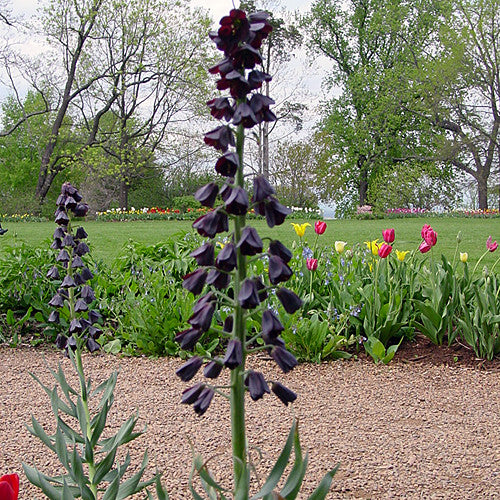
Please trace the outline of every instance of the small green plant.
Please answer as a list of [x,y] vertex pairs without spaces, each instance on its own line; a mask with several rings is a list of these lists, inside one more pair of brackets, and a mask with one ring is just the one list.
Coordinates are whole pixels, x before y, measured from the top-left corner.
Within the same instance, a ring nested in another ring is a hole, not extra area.
[[387,365],[393,358],[403,339],[400,340],[398,344],[391,345],[387,349],[384,345],[380,340],[375,337],[368,337],[368,339],[364,342],[364,346],[366,351],[372,358],[377,364],[381,362]]

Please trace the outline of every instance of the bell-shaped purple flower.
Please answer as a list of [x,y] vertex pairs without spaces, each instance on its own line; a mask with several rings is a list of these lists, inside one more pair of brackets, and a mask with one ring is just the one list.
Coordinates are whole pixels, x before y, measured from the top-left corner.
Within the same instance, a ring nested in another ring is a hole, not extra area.
[[49,316],[47,321],[50,323],[59,323],[60,318],[59,313],[59,311],[55,310],[53,310]]
[[287,373],[293,369],[298,363],[295,357],[288,351],[284,348],[279,346],[275,346],[271,352],[271,356],[282,370],[285,373]]
[[221,290],[227,288],[229,285],[231,280],[231,276],[225,272],[218,271],[218,270],[213,269],[209,271],[207,278],[206,283],[215,287],[216,289]]
[[90,310],[88,314],[88,319],[91,324],[95,324],[96,323],[101,319],[102,319],[102,315],[97,311],[93,310]]
[[237,339],[231,339],[228,343],[225,356],[223,360],[224,365],[231,370],[241,365],[243,357],[242,346],[241,342]]
[[77,255],[82,256],[86,254],[90,251],[88,245],[84,242],[80,241],[74,251]]
[[60,207],[56,210],[55,215],[55,223],[57,224],[66,226],[69,222],[69,218],[66,212],[63,208]]
[[237,263],[237,258],[236,249],[233,243],[227,243],[224,247],[219,253],[215,262],[216,267],[221,270],[228,272],[232,271],[236,267]]
[[76,287],[76,284],[72,276],[68,275],[66,275],[63,280],[62,284],[61,285],[62,288],[71,288]]
[[78,227],[76,231],[75,238],[79,240],[82,239],[84,239],[88,237],[88,235],[82,226]]
[[188,319],[188,323],[194,328],[197,328],[204,332],[208,331],[210,327],[215,308],[215,305],[212,303],[207,303],[201,307]]
[[87,281],[91,280],[93,278],[93,274],[92,273],[87,267],[83,267],[80,272],[80,275],[84,282]]
[[274,113],[269,109],[269,106],[275,104],[274,100],[269,97],[265,96],[261,94],[254,94],[250,101],[250,105],[259,123],[262,122],[271,122],[276,121],[276,117]]
[[59,270],[58,270],[57,266],[53,266],[47,273],[47,277],[55,280],[59,280],[60,278]]
[[53,234],[53,236],[56,240],[56,238],[60,239],[64,238],[64,237],[66,233],[65,228],[64,230],[62,226],[60,226],[56,228]]
[[201,337],[204,332],[197,328],[190,328],[185,330],[178,333],[175,338],[175,341],[179,343],[182,349],[189,350],[193,349],[197,342]]
[[50,248],[55,250],[59,250],[63,248],[62,240],[59,238],[54,238],[54,239],[50,247]]
[[204,306],[207,304],[214,303],[216,302],[216,296],[211,291],[203,296],[199,299],[197,301],[193,307],[192,312],[193,314],[197,312]]
[[[223,97],[219,98],[215,98],[208,101],[207,104],[211,111],[211,115],[215,118],[220,120],[225,119],[226,121],[230,121],[233,115],[234,111],[227,97]],[[231,68],[228,72],[232,70]]]
[[238,296],[238,301],[242,308],[247,309],[252,309],[258,306],[260,302],[258,292],[257,286],[254,280],[250,279],[245,279],[242,284]]
[[289,215],[292,211],[292,210],[279,203],[274,197],[271,197],[269,201],[265,205],[265,215],[267,224],[271,228],[277,225],[281,225],[284,221],[287,215]]
[[220,150],[224,152],[228,150],[229,145],[234,146],[235,142],[233,134],[231,128],[228,126],[220,126],[215,129],[205,134],[204,141],[208,146],[212,146],[216,149]]
[[251,128],[258,123],[258,121],[252,109],[248,103],[242,102],[237,107],[234,113],[232,123],[236,125],[242,124],[244,128]]
[[229,333],[230,333],[233,331],[233,327],[234,321],[233,315],[228,315],[224,321],[223,326],[223,331]]
[[279,288],[276,293],[277,296],[287,313],[292,314],[298,310],[302,305],[302,300],[292,291],[286,288]]
[[223,364],[222,363],[215,360],[214,360],[210,362],[204,367],[203,373],[206,378],[210,378],[213,379],[217,378],[220,374],[223,368]]
[[193,404],[198,398],[202,391],[205,387],[205,384],[201,383],[199,383],[194,386],[183,391],[181,401],[181,403],[186,404]]
[[95,295],[93,289],[88,285],[86,285],[82,287],[81,294],[81,298],[83,298],[87,304],[89,304],[95,300]]
[[230,214],[235,215],[243,215],[247,212],[249,205],[249,201],[247,192],[243,188],[239,187],[234,187],[231,191],[225,202],[226,211]]
[[265,310],[262,315],[262,321],[261,325],[263,334],[277,337],[284,329],[284,328],[277,316],[270,310]]
[[176,375],[180,377],[182,381],[186,382],[192,379],[196,374],[202,365],[202,360],[199,356],[194,356],[191,358],[179,368],[175,371]]
[[64,249],[62,249],[59,253],[56,259],[58,262],[65,263],[69,262],[70,258],[68,252]]
[[215,170],[221,175],[228,177],[234,177],[236,173],[239,166],[239,158],[237,154],[233,152],[228,152],[218,159],[215,166]]
[[262,281],[260,277],[255,277],[251,279],[255,282],[257,288],[259,300],[262,302],[268,297],[267,288]]
[[[217,64],[209,68],[209,73],[214,74],[219,74],[222,76],[224,76],[230,72],[234,69],[232,64],[230,60],[226,58],[217,63]],[[209,103],[211,102],[207,103],[210,107],[211,107]]]
[[266,200],[271,195],[275,194],[275,190],[264,176],[256,176],[253,180],[253,190],[252,203],[259,203]]
[[63,245],[67,247],[74,247],[75,245],[74,239],[72,235],[68,233],[64,236],[64,237],[62,241]]
[[297,394],[292,391],[280,383],[275,381],[272,385],[272,390],[275,395],[286,405],[294,402],[297,398]]
[[88,310],[88,306],[86,302],[81,298],[79,298],[75,303],[75,312],[81,312],[86,311]]
[[258,70],[254,70],[249,73],[248,78],[248,82],[251,89],[254,90],[262,87],[262,84],[265,82],[271,81],[271,76],[264,72]]
[[78,203],[75,208],[71,209],[76,217],[84,217],[88,214],[89,206],[85,203]]
[[256,64],[262,64],[262,58],[259,51],[250,45],[248,44],[243,44],[236,50],[232,54],[231,59],[234,67],[238,67],[242,66],[247,69],[251,69],[255,67]]
[[287,247],[277,240],[272,240],[269,246],[268,253],[272,255],[280,257],[287,264],[291,259],[293,255],[291,251]]
[[252,226],[247,226],[243,228],[241,233],[241,237],[237,244],[237,246],[240,250],[243,255],[252,256],[262,252],[263,248],[263,243],[260,237],[257,232]]
[[80,268],[84,267],[84,264],[80,256],[76,255],[75,255],[72,260],[71,264],[71,268],[75,269],[76,268]]
[[216,85],[218,90],[224,90],[229,89],[232,97],[237,100],[244,98],[248,94],[250,90],[250,86],[248,82],[242,74],[238,71],[233,70],[228,73],[219,80],[218,80]]
[[69,328],[69,333],[73,334],[74,333],[78,333],[82,332],[83,328],[83,327],[79,319],[77,318],[71,320]]
[[183,277],[183,282],[182,286],[189,291],[195,295],[199,295],[202,291],[206,281],[207,276],[207,272],[203,269],[197,269],[197,270],[188,274]]
[[218,233],[226,231],[228,227],[227,215],[221,213],[217,210],[213,210],[195,220],[192,226],[202,236],[212,238]]
[[90,353],[91,352],[92,353],[100,349],[100,345],[91,337],[87,337],[86,340],[86,346]]
[[213,182],[211,182],[203,186],[196,191],[194,195],[195,199],[200,202],[204,206],[212,208],[213,206],[219,190],[218,186]]
[[214,390],[206,386],[201,392],[196,400],[193,404],[193,408],[196,413],[201,416],[206,412],[212,400],[214,395]]
[[263,397],[264,393],[270,393],[269,387],[262,373],[250,370],[245,379],[245,384],[248,388],[251,398],[255,401]]
[[280,257],[271,255],[269,258],[269,263],[268,267],[269,271],[269,279],[272,284],[275,285],[281,282],[285,282],[291,277],[293,273],[289,266],[283,261]]
[[210,243],[207,242],[189,254],[189,255],[195,259],[198,265],[203,266],[212,266],[214,263],[214,246]]

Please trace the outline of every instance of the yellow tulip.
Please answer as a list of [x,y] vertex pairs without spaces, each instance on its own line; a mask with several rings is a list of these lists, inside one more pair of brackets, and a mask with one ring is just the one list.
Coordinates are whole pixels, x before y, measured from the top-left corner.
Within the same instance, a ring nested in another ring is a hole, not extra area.
[[345,246],[347,243],[348,242],[340,241],[335,241],[335,250],[339,253],[343,253]]
[[405,257],[409,252],[410,251],[402,251],[396,250],[396,255],[399,261],[404,261]]
[[301,224],[291,223],[297,235],[301,238],[304,236],[306,228],[309,226],[311,226],[311,224],[307,223]]
[[460,259],[462,263],[466,263],[468,259],[468,253],[466,252],[460,252]]
[[378,239],[370,241],[365,241],[364,243],[366,244],[368,249],[371,250],[372,254],[376,256],[378,255],[378,251],[380,246],[378,243]]

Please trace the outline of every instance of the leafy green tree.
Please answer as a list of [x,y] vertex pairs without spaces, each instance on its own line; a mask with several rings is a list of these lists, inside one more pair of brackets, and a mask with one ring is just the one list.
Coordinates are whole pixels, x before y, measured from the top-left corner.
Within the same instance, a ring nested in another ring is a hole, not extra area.
[[432,46],[436,30],[436,20],[444,7],[427,0],[351,0],[342,4],[328,0],[318,0],[313,4],[310,14],[304,17],[302,24],[309,34],[311,50],[332,59],[333,68],[328,80],[330,88],[341,92],[325,106],[319,136],[324,146],[319,173],[323,186],[323,195],[347,207],[352,204],[365,205],[369,200],[369,186],[390,166],[396,162],[407,161],[418,155],[420,164],[437,138],[428,125],[422,130],[423,119],[417,115],[407,112],[401,104],[413,97],[407,93],[402,93],[400,89],[405,87],[409,68],[413,68],[414,53],[420,54]]

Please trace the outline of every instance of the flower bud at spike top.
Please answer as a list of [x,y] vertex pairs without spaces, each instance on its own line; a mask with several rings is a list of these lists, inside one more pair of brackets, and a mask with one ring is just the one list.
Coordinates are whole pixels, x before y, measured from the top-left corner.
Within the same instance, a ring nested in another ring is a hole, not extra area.
[[388,244],[393,243],[395,239],[395,230],[392,228],[388,229],[386,229],[382,231],[383,240]]
[[385,258],[390,254],[392,250],[392,246],[385,243],[384,243],[379,247],[378,254],[380,258]]
[[321,235],[326,231],[327,226],[326,222],[318,220],[315,224],[314,227],[316,234]]
[[497,241],[494,241],[493,243],[492,239],[491,235],[490,235],[487,240],[486,243],[487,250],[490,252],[494,252],[498,247],[498,245]]

